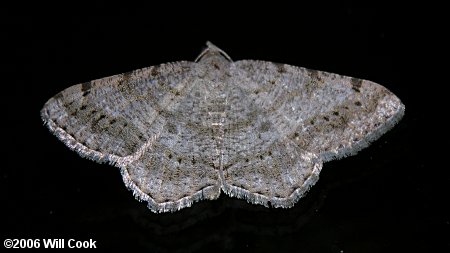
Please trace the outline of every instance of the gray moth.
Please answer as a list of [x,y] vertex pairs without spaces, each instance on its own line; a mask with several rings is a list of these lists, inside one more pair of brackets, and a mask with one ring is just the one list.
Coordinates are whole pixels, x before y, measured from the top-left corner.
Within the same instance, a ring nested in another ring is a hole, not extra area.
[[184,61],[163,64],[91,81],[69,87],[48,100],[41,111],[41,116],[46,125],[64,144],[84,157],[119,167],[125,184],[138,200],[147,202],[149,209],[154,212],[172,212],[190,206],[195,202],[205,199],[212,200],[217,199],[222,191],[230,196],[246,199],[250,203],[283,208],[292,207],[317,181],[324,162],[354,154],[382,135],[400,120],[404,113],[404,106],[394,94],[382,86],[370,81],[278,63],[250,60],[233,61],[225,52],[208,42],[207,46],[194,62]]

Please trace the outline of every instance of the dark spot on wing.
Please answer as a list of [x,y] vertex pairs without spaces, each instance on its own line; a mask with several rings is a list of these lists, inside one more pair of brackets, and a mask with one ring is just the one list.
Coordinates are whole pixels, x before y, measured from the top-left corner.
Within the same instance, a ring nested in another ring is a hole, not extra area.
[[117,85],[120,87],[120,86],[124,86],[125,84],[125,88],[129,83],[129,80],[133,71],[130,71],[122,74],[122,78],[119,81]]
[[361,91],[357,88],[353,87],[352,88],[355,92],[359,92]]
[[91,81],[83,83],[82,82],[81,91],[84,92],[85,92],[89,90],[89,88],[90,90],[92,86]]
[[357,78],[351,78],[351,81],[352,89],[357,92],[360,92],[360,89],[362,85],[362,80]]
[[81,87],[82,95],[83,97],[87,96],[90,92],[91,87],[92,89],[92,85],[91,81],[83,83],[82,83]]
[[361,106],[362,105],[360,101],[356,101],[354,104],[357,106]]
[[280,64],[278,63],[276,64],[277,68],[277,71],[281,74],[285,73],[287,72],[284,64]]
[[178,133],[177,126],[174,124],[170,122],[168,124],[167,122],[166,128],[168,132],[168,133],[172,134],[176,134]]
[[226,164],[224,165],[223,166],[223,170],[226,171],[234,164]]
[[319,76],[319,71],[315,70],[308,70],[308,72],[310,76],[310,77],[312,80],[316,80],[320,81],[321,79],[320,74]]
[[151,70],[151,76],[155,77],[159,75],[158,67],[154,66]]
[[102,119],[106,118],[106,115],[102,114],[98,117],[100,118],[94,119],[93,118],[92,123],[93,127],[99,130],[101,130],[99,124],[99,123]]
[[330,75],[330,73],[328,72],[323,71],[321,72],[322,76],[327,77],[331,76]]
[[260,126],[260,130],[261,132],[265,132],[269,131],[270,127],[271,129],[271,123],[269,121],[265,121],[263,122],[262,122]]

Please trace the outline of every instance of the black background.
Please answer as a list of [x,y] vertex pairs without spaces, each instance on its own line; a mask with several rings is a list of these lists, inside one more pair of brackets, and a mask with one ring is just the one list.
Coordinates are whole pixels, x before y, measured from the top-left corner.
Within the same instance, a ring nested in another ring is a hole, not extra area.
[[[436,48],[441,42],[434,35],[429,19],[433,12],[386,6],[358,8],[348,4],[330,7],[285,6],[281,8],[263,5],[264,11],[239,5],[202,8],[175,5],[160,7],[150,5],[133,7],[92,5],[82,11],[67,5],[59,11],[52,11],[53,6],[43,6],[32,15],[22,13],[2,16],[4,51],[1,107],[3,111],[2,122],[1,207],[2,213],[1,238],[59,238],[97,241],[97,248],[132,249],[148,249],[152,252],[230,251],[241,250],[267,252],[385,252],[399,250],[423,252],[448,251],[450,247],[449,175],[445,167],[438,163],[445,137],[439,129],[444,125],[442,118],[434,115],[444,101],[437,98],[442,90],[433,79],[437,74],[432,70],[435,63],[429,56],[440,57]],[[174,214],[153,214],[126,189],[117,168],[98,164],[82,158],[67,148],[43,126],[39,112],[46,101],[61,90],[75,84],[169,61],[193,60],[204,47],[207,39],[222,48],[234,59],[258,59],[291,64],[376,81],[392,91],[406,104],[406,115],[396,127],[357,155],[325,164],[319,181],[294,208],[285,210],[260,207],[222,195],[217,201],[204,201]]]

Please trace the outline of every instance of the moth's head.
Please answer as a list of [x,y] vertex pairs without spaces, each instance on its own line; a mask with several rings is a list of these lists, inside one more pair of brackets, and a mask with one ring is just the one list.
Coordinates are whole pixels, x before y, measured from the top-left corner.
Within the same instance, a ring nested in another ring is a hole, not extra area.
[[196,59],[195,62],[198,63],[216,67],[217,68],[218,68],[223,65],[229,64],[232,60],[225,52],[210,42],[208,40],[207,45],[207,46],[200,54]]

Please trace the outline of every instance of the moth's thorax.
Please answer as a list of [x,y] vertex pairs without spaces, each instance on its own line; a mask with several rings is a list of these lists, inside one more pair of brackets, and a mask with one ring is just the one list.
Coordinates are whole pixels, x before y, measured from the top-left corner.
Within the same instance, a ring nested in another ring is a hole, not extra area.
[[209,82],[208,86],[214,89],[224,86],[229,78],[230,66],[231,62],[220,54],[215,52],[213,53],[209,53],[201,58],[199,62],[197,62],[198,67],[202,68],[205,74],[205,78],[204,80]]
[[224,56],[217,52],[209,52],[202,56],[202,58],[197,63],[203,66],[209,70],[218,71],[224,71],[229,68],[229,66],[231,62],[226,58]]
[[232,62],[231,58],[222,50],[217,47],[208,41],[207,48],[197,57],[196,62],[198,67],[203,68],[204,71],[206,71],[208,77],[214,80],[214,82],[220,82],[224,80],[229,72],[230,65]]

